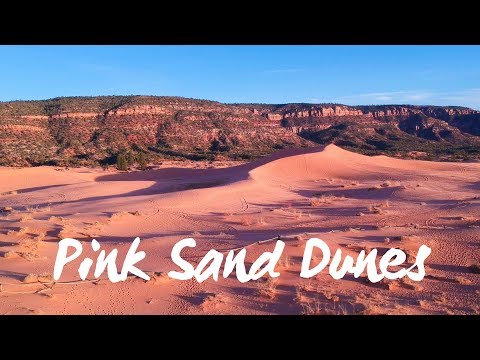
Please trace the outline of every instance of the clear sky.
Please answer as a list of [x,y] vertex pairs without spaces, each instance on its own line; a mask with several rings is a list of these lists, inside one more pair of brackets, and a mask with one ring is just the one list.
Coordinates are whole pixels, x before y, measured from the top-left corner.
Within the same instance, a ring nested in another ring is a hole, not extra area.
[[61,96],[126,95],[134,94],[179,96],[230,102],[251,102],[270,103],[307,102],[311,103],[332,102],[348,104],[407,104],[460,105],[480,109],[480,46],[0,46],[0,100],[43,99]]

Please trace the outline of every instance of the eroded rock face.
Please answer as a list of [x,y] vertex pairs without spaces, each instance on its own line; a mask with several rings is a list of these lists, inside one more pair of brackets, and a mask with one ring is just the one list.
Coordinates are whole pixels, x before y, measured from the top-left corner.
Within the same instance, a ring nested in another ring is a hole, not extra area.
[[352,147],[377,149],[388,148],[388,142],[406,139],[414,146],[416,140],[452,142],[462,142],[478,146],[480,131],[480,112],[471,109],[459,107],[399,106],[350,106],[334,104],[294,104],[274,105],[252,104],[222,104],[217,102],[170,97],[131,96],[125,97],[59,98],[50,100],[0,103],[0,165],[31,165],[84,161],[98,163],[122,151],[130,149],[146,152],[158,157],[170,156],[196,158],[250,158],[266,154],[285,147],[315,146],[319,143],[336,142]]
[[325,106],[317,105],[311,105],[307,107],[304,105],[298,105],[299,109],[295,110],[288,110],[295,104],[289,104],[285,106],[288,109],[279,109],[274,112],[263,112],[258,109],[251,109],[255,113],[259,113],[268,119],[275,120],[294,118],[320,117],[345,116],[360,116],[378,118],[394,116],[408,116],[413,114],[422,113],[428,116],[441,119],[448,117],[461,115],[478,114],[475,110],[464,108],[451,108],[427,107],[405,106],[384,106],[352,107],[340,105]]

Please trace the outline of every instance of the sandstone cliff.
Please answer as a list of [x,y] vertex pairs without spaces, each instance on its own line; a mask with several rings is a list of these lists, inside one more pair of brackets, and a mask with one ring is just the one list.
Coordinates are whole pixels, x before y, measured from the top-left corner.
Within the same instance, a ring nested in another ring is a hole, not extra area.
[[266,154],[285,147],[304,147],[333,142],[364,153],[406,153],[414,150],[425,151],[436,156],[460,153],[475,156],[480,152],[480,112],[467,108],[399,105],[395,106],[350,106],[335,104],[293,104],[275,105],[253,104],[223,104],[218,102],[171,97],[137,96],[112,96],[108,97],[91,97],[59,98],[42,101],[21,101],[0,103],[0,165],[83,164],[114,163],[117,154],[128,150],[145,153],[153,160],[167,157],[197,159],[248,159]]

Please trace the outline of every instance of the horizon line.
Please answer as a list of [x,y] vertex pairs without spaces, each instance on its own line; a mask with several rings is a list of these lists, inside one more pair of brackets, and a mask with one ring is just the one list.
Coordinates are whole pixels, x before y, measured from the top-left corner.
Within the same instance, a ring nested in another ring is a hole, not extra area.
[[478,109],[471,107],[459,105],[448,105],[426,104],[397,103],[379,104],[363,104],[349,105],[344,103],[330,102],[283,102],[275,103],[253,102],[224,102],[215,100],[174,95],[156,95],[136,94],[120,95],[72,95],[58,96],[50,98],[36,99],[26,99],[4,100],[0,100],[0,103],[31,102],[39,101],[37,102],[74,98],[88,98],[111,97],[146,97],[169,98],[175,98],[189,100],[205,101],[214,102],[226,105],[290,105],[294,104],[305,105],[337,105],[351,107],[384,106],[400,106],[423,107],[438,107],[447,108],[449,107],[469,109],[479,111]]

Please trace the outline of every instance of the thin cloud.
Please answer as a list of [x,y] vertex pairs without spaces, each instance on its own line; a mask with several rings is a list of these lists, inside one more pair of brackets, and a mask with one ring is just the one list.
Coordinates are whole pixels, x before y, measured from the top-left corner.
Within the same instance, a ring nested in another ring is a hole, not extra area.
[[272,74],[277,74],[292,73],[296,73],[304,71],[304,69],[298,68],[288,68],[286,69],[274,69],[264,70],[263,73]]
[[429,105],[450,105],[463,106],[480,109],[480,88],[469,89],[454,91],[443,92],[439,91],[421,90],[396,91],[388,92],[380,92],[359,94],[347,96],[339,97],[336,101],[343,103],[354,105],[369,104],[406,104]]
[[419,101],[426,100],[432,97],[432,93],[428,91],[422,90],[415,90],[411,91],[404,91],[382,92],[359,94],[348,96],[338,98],[343,101],[362,103],[369,102],[371,103],[376,101],[379,102],[392,102],[399,103],[413,101]]
[[452,92],[439,94],[439,98],[446,102],[452,103],[456,103],[473,104],[471,105],[479,107],[480,103],[480,89],[474,88],[475,89],[470,89],[462,91],[456,92]]

